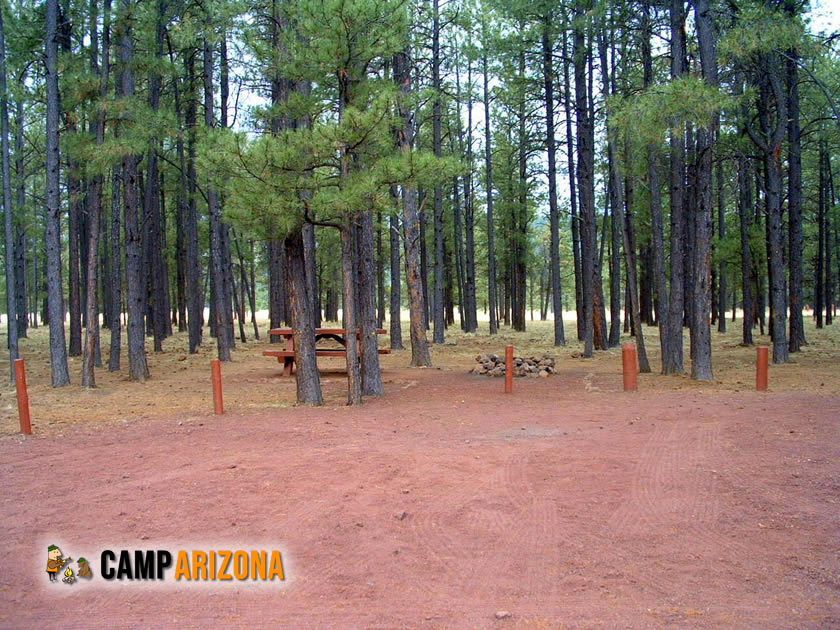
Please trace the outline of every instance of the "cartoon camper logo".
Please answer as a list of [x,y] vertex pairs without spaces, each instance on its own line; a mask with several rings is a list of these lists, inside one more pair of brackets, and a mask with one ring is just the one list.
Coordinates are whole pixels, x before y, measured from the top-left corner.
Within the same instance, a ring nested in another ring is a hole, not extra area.
[[71,565],[72,557],[63,558],[62,552],[57,545],[50,545],[47,550],[47,564],[46,571],[51,582],[58,581],[60,571],[62,574],[61,581],[67,584],[72,584],[77,581],[77,577],[89,579],[92,577],[92,572],[86,559],[81,557],[77,560],[78,570],[77,575],[74,571]]

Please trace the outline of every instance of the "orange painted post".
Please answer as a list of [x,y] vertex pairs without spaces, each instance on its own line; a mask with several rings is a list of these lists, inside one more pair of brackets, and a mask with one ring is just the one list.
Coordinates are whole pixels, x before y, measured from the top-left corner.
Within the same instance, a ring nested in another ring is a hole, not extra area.
[[756,380],[756,391],[766,391],[768,386],[768,346],[757,346],[757,353]]
[[637,373],[636,350],[635,344],[628,342],[622,345],[623,380],[624,391],[637,391]]
[[15,359],[14,364],[17,399],[21,432],[27,435],[32,435],[28,392],[27,388],[24,361],[23,359]]
[[211,359],[211,370],[212,378],[213,394],[215,413],[219,415],[224,413],[222,389],[221,376],[221,367],[219,359]]
[[513,357],[514,347],[510,345],[506,345],[505,354],[505,393],[511,393],[512,389],[514,366],[514,361]]

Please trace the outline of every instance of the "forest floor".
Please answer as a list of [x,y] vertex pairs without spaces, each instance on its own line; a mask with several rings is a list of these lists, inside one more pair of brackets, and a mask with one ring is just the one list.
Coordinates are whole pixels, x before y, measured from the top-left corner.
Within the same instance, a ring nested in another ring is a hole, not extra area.
[[[740,321],[714,337],[714,383],[659,375],[657,331],[646,329],[653,374],[640,375],[638,393],[622,393],[620,348],[580,360],[578,344],[551,348],[551,322],[529,322],[530,331],[496,336],[449,334],[455,344],[433,348],[434,369],[408,369],[409,350],[382,356],[386,395],[347,409],[342,359],[323,359],[324,408],[294,408],[294,379],[283,379],[276,361],[260,356],[266,342],[241,345],[223,371],[226,415],[213,417],[209,378],[210,343],[197,355],[186,355],[183,335],[167,340],[164,353],[149,354],[152,379],[141,385],[99,370],[98,389],[50,388],[44,330],[21,342],[28,369],[34,436],[18,435],[14,389],[2,389],[0,431],[1,522],[0,627],[17,628],[76,622],[84,627],[124,627],[462,628],[840,627],[840,324],[818,331],[807,321],[808,346],[789,364],[770,367],[770,392],[754,392],[755,349],[739,346]],[[282,549],[287,579],[283,585],[105,583],[99,574],[99,552],[104,549],[268,549]],[[515,343],[517,355],[553,353],[558,374],[545,379],[516,378],[513,395],[503,394],[503,380],[468,374],[479,352],[502,352],[505,343]],[[95,576],[89,584],[51,584],[45,574],[46,546],[54,543],[74,558],[87,554]],[[71,377],[78,384],[79,359],[71,360]]]

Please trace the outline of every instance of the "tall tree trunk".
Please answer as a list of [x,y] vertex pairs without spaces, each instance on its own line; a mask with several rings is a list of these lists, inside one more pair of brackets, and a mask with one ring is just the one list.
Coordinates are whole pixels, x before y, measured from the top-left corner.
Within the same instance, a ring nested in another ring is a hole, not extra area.
[[[827,219],[825,229],[826,246],[825,265],[825,325],[832,325],[834,314],[833,309],[837,310],[834,304],[834,283],[836,271],[832,267],[833,256],[840,256],[840,240],[838,240],[838,219],[836,214],[830,211],[834,207],[836,198],[829,154],[825,152],[824,158],[827,177],[827,185],[825,196],[827,200],[826,209],[826,215]],[[833,246],[831,245],[833,231]],[[827,218],[833,215],[833,219]]]
[[824,139],[820,139],[818,157],[818,194],[817,217],[817,230],[818,234],[817,251],[814,273],[815,301],[814,308],[815,324],[817,329],[822,329],[824,324],[823,315],[823,310],[828,311],[824,290],[825,286],[823,279],[826,274],[824,264],[827,247],[826,218],[827,179],[825,170],[826,144]]
[[[468,87],[466,149],[465,153],[467,166],[467,172],[462,178],[464,194],[464,224],[465,232],[464,273],[464,290],[465,332],[473,332],[477,331],[476,279],[475,270],[474,201],[473,197],[474,193],[472,181],[473,155],[472,151],[473,137],[473,102],[472,79],[472,60],[468,60]],[[458,125],[460,130],[460,117],[457,117]]]
[[187,136],[187,190],[188,194],[184,235],[187,264],[186,274],[188,327],[189,335],[189,353],[196,353],[202,341],[204,297],[201,275],[198,238],[197,179],[196,171],[197,93],[195,82],[195,58],[198,51],[190,50],[186,62],[186,87],[187,91],[185,121]]
[[[460,201],[460,190],[458,177],[454,177],[452,185],[453,229],[452,237],[455,261],[456,279],[456,285],[459,317],[461,330],[466,330],[466,323],[464,307],[464,278],[463,259],[462,216]],[[452,144],[453,155],[455,151],[454,141]],[[450,128],[450,136],[454,135]]]
[[[663,374],[679,374],[683,372],[683,335],[682,330],[684,306],[683,283],[683,219],[685,192],[684,138],[681,129],[677,128],[672,131],[670,145],[670,188],[671,210],[670,255],[670,295],[667,327],[660,326],[661,331],[667,334],[668,340],[663,346]],[[685,9],[683,0],[672,0],[670,12],[671,36],[671,76],[676,79],[684,73],[685,41]]]
[[[390,252],[390,346],[393,350],[403,349],[401,326],[401,299],[399,225],[399,220],[396,206],[390,216],[389,236]],[[395,184],[390,190],[391,198],[395,206],[400,202]]]
[[482,57],[483,79],[484,124],[485,132],[485,175],[487,230],[488,268],[488,300],[489,322],[489,335],[495,335],[498,330],[498,314],[496,302],[496,258],[494,236],[492,171],[492,153],[489,90],[488,61],[488,38],[486,34],[482,38],[483,42]]
[[743,312],[742,341],[743,345],[753,345],[752,330],[754,318],[752,290],[751,286],[752,272],[752,260],[749,235],[751,212],[751,190],[747,159],[743,154],[739,154],[737,159],[739,196],[738,203],[741,251],[742,301]]
[[[135,155],[124,156],[122,168],[123,178],[125,251],[126,263],[128,328],[127,334],[130,372],[130,379],[136,381],[145,381],[149,376],[144,343],[145,284],[144,279],[145,275],[138,218],[138,203],[137,194],[138,188],[137,159]],[[120,36],[120,59],[122,67],[121,92],[123,98],[132,99],[135,93],[134,75],[132,70],[134,54],[133,30],[134,12],[136,5],[132,0],[122,0],[122,10]]]
[[[403,186],[403,214],[405,261],[410,317],[410,335],[412,352],[411,367],[431,367],[431,360],[425,333],[423,314],[425,310],[421,276],[420,251],[421,238],[417,202],[417,191],[413,184]],[[394,58],[394,80],[400,90],[399,114],[403,124],[398,133],[398,143],[403,156],[408,157],[412,150],[413,130],[412,112],[409,101],[411,96],[411,76],[410,57],[407,50],[396,54]]]
[[577,141],[578,167],[577,174],[582,226],[581,257],[584,347],[583,357],[592,357],[594,348],[594,331],[595,283],[600,274],[596,274],[595,264],[597,260],[594,197],[594,131],[589,108],[587,70],[587,60],[591,55],[591,44],[588,46],[584,23],[586,13],[591,7],[589,0],[579,0],[575,4],[574,57],[575,91],[575,109],[577,124]]
[[[610,216],[610,254],[608,263],[609,267],[610,291],[610,309],[611,319],[607,343],[608,347],[614,347],[619,344],[621,331],[621,319],[620,315],[621,303],[621,286],[620,241],[623,230],[621,217],[622,212],[619,207],[621,191],[621,179],[615,162],[616,158],[615,136],[608,133],[607,141],[608,149],[608,170],[607,182]],[[601,65],[601,75],[603,83],[603,93],[605,98],[612,94],[611,73],[607,55],[607,36],[605,31],[608,26],[599,30],[598,48]],[[606,240],[606,230],[602,237],[602,245]],[[634,278],[636,273],[635,268],[632,272]],[[635,260],[635,250],[631,254]]]
[[[718,274],[719,275],[718,288],[718,305],[719,309],[718,318],[718,332],[722,333],[726,333],[726,317],[728,285],[727,270],[727,263],[724,256],[721,255]],[[718,238],[721,243],[726,235],[725,214],[724,189],[723,168],[723,163],[719,160],[716,169],[717,200],[718,216]]]
[[[14,268],[15,282],[14,286],[15,292],[15,307],[16,323],[18,339],[28,337],[29,319],[27,309],[27,301],[29,284],[27,280],[26,245],[27,241],[26,232],[18,225],[15,229],[16,240],[14,245],[15,261]],[[25,205],[25,197],[22,204],[19,199],[16,207],[20,208]]]
[[381,210],[377,212],[376,233],[376,286],[377,296],[376,300],[377,312],[377,327],[380,328],[384,327],[385,317],[385,292],[384,263],[383,226],[383,216]]
[[[222,361],[230,361],[231,357],[227,327],[227,320],[230,315],[230,301],[226,300],[226,289],[227,281],[224,258],[225,254],[224,247],[225,243],[222,224],[220,202],[214,186],[210,183],[207,187],[207,195],[209,218],[210,246],[210,270],[214,294],[213,299],[218,359]],[[205,126],[208,130],[215,127],[214,106],[213,70],[212,48],[209,41],[205,36],[203,55],[204,109]],[[211,19],[209,13],[205,19],[206,28],[211,28]]]
[[[224,193],[217,193],[217,202],[219,210],[218,221],[218,227],[222,266],[222,276],[224,281],[222,286],[225,309],[220,317],[221,329],[226,338],[225,343],[229,349],[235,348],[235,333],[233,323],[233,315],[232,304],[234,300],[235,285],[234,284],[230,227],[224,222]],[[224,129],[228,128],[229,70],[227,50],[227,31],[222,27],[219,43],[219,65],[220,107],[219,126]]]
[[[158,164],[157,140],[153,140],[148,148],[147,157],[144,203],[144,222],[146,226],[146,240],[149,258],[148,263],[150,273],[151,297],[150,311],[155,353],[162,351],[162,343],[167,334],[169,322],[169,300],[165,279],[168,274],[164,258],[165,244],[165,233],[163,229],[160,182]],[[156,63],[149,75],[149,105],[152,112],[157,113],[159,108],[161,83],[160,73],[154,68],[159,66],[163,55],[164,17],[166,9],[166,0],[156,0],[155,48],[154,52]]]
[[[518,170],[518,202],[516,211],[518,215],[512,235],[512,242],[514,255],[513,259],[512,280],[512,293],[514,308],[512,313],[514,330],[521,332],[526,330],[526,293],[527,283],[526,250],[528,226],[528,194],[527,171],[528,139],[526,125],[526,97],[523,91],[518,104],[518,123],[517,146]],[[523,48],[518,55],[518,76],[524,80],[525,74],[525,56]],[[520,23],[519,28],[521,34],[524,30],[524,24]]]
[[[771,319],[774,363],[783,363],[789,361],[786,324],[785,275],[783,255],[784,250],[782,216],[782,171],[780,155],[787,126],[787,100],[780,77],[780,62],[776,53],[763,53],[760,63],[760,96],[758,100],[759,120],[761,127],[761,138],[748,126],[747,131],[764,156],[765,203],[767,210],[767,229],[768,271],[770,287]],[[771,124],[769,108],[771,101],[775,106],[775,120]]]
[[[639,372],[644,373],[650,373],[651,369],[647,355],[639,304],[636,255],[636,238],[631,195],[627,195],[626,199],[622,199],[621,188],[616,157],[614,154],[612,162],[614,171],[612,179],[613,185],[612,195],[615,199],[615,206],[621,226],[627,273],[627,281],[630,300],[624,307],[630,310],[632,328],[636,341]],[[626,202],[626,212],[622,220],[621,214]],[[631,163],[628,155],[626,163]],[[610,145],[615,147],[615,141]],[[629,144],[625,139],[625,146]]]
[[250,251],[249,262],[249,276],[250,280],[249,285],[249,301],[251,313],[251,319],[254,331],[255,340],[260,341],[260,335],[259,328],[256,316],[256,296],[255,273],[255,252],[253,238],[249,242]]
[[111,294],[110,349],[108,367],[109,371],[119,371],[121,360],[122,310],[122,252],[120,235],[121,229],[121,186],[122,182],[121,163],[115,163],[113,167],[112,179],[111,214],[110,254],[112,259],[111,274],[109,280],[111,287]]
[[315,232],[314,226],[310,224],[305,224],[303,228],[304,242],[304,258],[306,265],[306,274],[307,290],[309,298],[312,302],[310,308],[313,319],[313,324],[316,328],[321,326],[321,313],[317,298],[318,292]]
[[574,144],[574,137],[572,127],[572,103],[569,59],[567,30],[563,28],[563,66],[565,90],[564,95],[564,104],[566,124],[566,137],[568,165],[568,183],[570,194],[570,226],[572,237],[572,248],[573,258],[577,339],[583,342],[583,325],[584,321],[582,301],[582,285],[580,251],[580,227],[578,209]]
[[17,292],[15,270],[15,237],[13,225],[13,211],[11,190],[8,98],[6,68],[6,53],[5,32],[2,11],[0,9],[0,136],[2,140],[2,159],[3,199],[5,237],[5,263],[7,318],[7,337],[10,365],[10,382],[15,383],[14,361],[18,358],[18,322],[16,296]]
[[[439,344],[443,344],[445,339],[444,302],[444,228],[443,221],[442,188],[439,183],[434,186],[434,285],[433,318],[434,323],[433,342]],[[435,92],[433,104],[433,149],[435,156],[440,157],[442,153],[441,140],[441,105],[440,50],[439,41],[440,33],[439,0],[432,0],[433,20],[432,43],[432,87]]]
[[360,333],[361,386],[362,394],[378,396],[384,394],[384,386],[382,381],[377,344],[377,322],[375,285],[376,279],[374,254],[375,256],[372,211],[362,213],[358,221],[356,239],[358,267],[358,289],[357,317]]
[[[359,346],[357,334],[358,322],[356,307],[357,272],[356,265],[356,230],[353,215],[347,214],[341,232],[343,292],[343,306],[342,311],[346,332],[346,366],[348,382],[348,390],[347,405],[354,405],[361,404],[362,390],[359,356]],[[342,165],[342,170],[346,169],[346,165]]]
[[[297,229],[287,236],[284,243],[285,259],[285,278],[288,289],[288,297],[295,351],[296,389],[298,404],[302,404],[319,406],[323,404],[319,372],[316,359],[315,332],[314,318],[311,312],[313,301],[309,295],[305,269],[304,237],[301,229]],[[348,339],[352,336],[348,330]]]
[[[785,67],[786,92],[787,100],[788,179],[789,293],[790,326],[789,343],[789,352],[798,352],[806,342],[802,312],[803,254],[802,209],[802,171],[800,127],[800,108],[798,88],[798,51],[794,48],[786,52]],[[793,19],[797,12],[797,1],[785,0],[785,10]]]
[[[89,185],[88,198],[88,218],[89,230],[87,247],[88,252],[86,322],[87,326],[84,349],[81,380],[82,386],[95,387],[95,372],[96,352],[99,334],[98,283],[98,256],[100,229],[100,215],[102,199],[103,175],[95,175]],[[110,39],[110,20],[111,4],[110,0],[105,0],[103,21],[102,50],[102,66],[100,70],[98,56],[98,30],[97,0],[90,0],[90,11],[91,70],[100,80],[100,98],[104,101],[107,94],[110,65],[109,57]],[[105,121],[104,103],[98,109],[95,125],[95,140],[98,147],[104,143]]]
[[[185,130],[184,117],[179,80],[172,81],[175,111],[179,133],[175,141],[179,175],[176,202],[176,297],[179,332],[187,331],[187,312],[190,293],[188,286],[188,267],[195,263],[188,258],[187,249],[187,238],[190,231],[188,225],[188,211],[189,198],[187,161],[183,137]],[[171,41],[167,35],[170,63],[175,67],[175,59]],[[193,94],[191,77],[187,77],[188,87],[188,94]]]
[[[81,356],[82,302],[81,294],[80,253],[80,245],[82,238],[80,227],[82,211],[82,198],[81,185],[75,173],[77,169],[74,159],[68,157],[66,169],[68,202],[68,264],[69,268],[68,279],[69,341],[68,353],[70,357]],[[67,124],[68,132],[73,132],[73,126]]]
[[60,109],[57,68],[57,33],[58,11],[57,0],[46,0],[46,78],[47,100],[46,135],[46,265],[48,312],[50,332],[50,356],[51,378],[53,387],[68,385],[70,381],[68,367],[65,341],[63,296],[60,255],[61,249],[60,227],[59,170],[60,155],[59,150],[59,113]]
[[[17,261],[15,267],[16,313],[18,323],[18,338],[26,338],[29,321],[28,292],[30,285],[37,291],[37,280],[31,283],[27,281],[26,246],[27,240],[27,233],[20,223],[17,227],[17,241],[14,248]],[[23,98],[19,96],[16,102],[15,161],[17,199],[16,208],[23,208],[26,203],[26,176],[24,162],[24,117]],[[37,252],[33,257],[33,262],[37,266]]]
[[[712,176],[714,140],[718,124],[716,116],[709,126],[698,130],[697,184],[697,201],[695,212],[694,273],[696,282],[693,295],[692,354],[692,378],[699,380],[713,380],[711,349],[710,308],[711,238],[713,196],[712,191]],[[712,86],[718,86],[718,77],[716,55],[716,32],[708,0],[695,0],[695,21],[697,25],[703,79]]]

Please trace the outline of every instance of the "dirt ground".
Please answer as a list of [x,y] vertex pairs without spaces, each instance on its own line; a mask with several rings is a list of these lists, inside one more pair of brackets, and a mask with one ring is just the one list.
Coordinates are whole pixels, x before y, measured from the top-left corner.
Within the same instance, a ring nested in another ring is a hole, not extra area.
[[[840,327],[808,333],[810,345],[789,365],[770,367],[770,393],[754,393],[754,349],[738,347],[738,331],[715,336],[715,383],[700,384],[683,377],[640,375],[638,394],[621,392],[620,350],[606,352],[591,360],[575,358],[576,344],[554,351],[548,342],[549,324],[536,322],[531,332],[496,337],[453,335],[456,345],[434,348],[435,369],[407,370],[408,350],[383,357],[386,395],[356,408],[343,407],[345,379],[335,358],[324,361],[325,408],[293,408],[294,383],[280,376],[279,364],[259,355],[265,345],[252,343],[223,368],[227,414],[213,417],[209,388],[209,346],[199,356],[186,356],[181,336],[168,340],[165,353],[151,356],[152,380],[140,386],[100,371],[97,390],[51,389],[39,336],[23,342],[30,382],[34,437],[17,435],[13,390],[3,390],[0,440],[1,520],[0,627],[95,627],[482,628],[657,628],[840,628],[840,372],[836,356]],[[281,548],[287,576],[285,585],[105,585],[99,575],[99,549],[230,548]],[[478,351],[501,351],[505,342],[515,342],[518,354],[552,351],[560,373],[547,379],[516,379],[512,395],[502,393],[502,380],[467,374]],[[44,571],[47,545],[55,542],[72,554],[89,553],[95,577],[90,584],[50,584]],[[655,329],[647,338],[655,373],[658,369]]]

